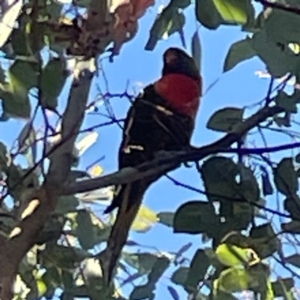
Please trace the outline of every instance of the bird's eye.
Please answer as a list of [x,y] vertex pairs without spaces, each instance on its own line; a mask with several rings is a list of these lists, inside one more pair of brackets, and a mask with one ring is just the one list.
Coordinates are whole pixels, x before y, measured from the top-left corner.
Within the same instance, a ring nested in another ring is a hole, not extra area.
[[166,64],[171,64],[175,61],[177,60],[177,54],[174,52],[176,51],[170,50],[166,52],[164,56],[164,60]]

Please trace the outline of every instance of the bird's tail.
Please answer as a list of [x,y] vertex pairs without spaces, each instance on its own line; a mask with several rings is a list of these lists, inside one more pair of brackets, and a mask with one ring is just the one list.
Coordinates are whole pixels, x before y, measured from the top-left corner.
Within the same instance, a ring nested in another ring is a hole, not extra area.
[[150,184],[145,184],[145,182],[134,182],[134,183],[122,186],[120,191],[114,200],[111,206],[107,208],[106,212],[109,212],[118,206],[118,211],[116,219],[111,231],[107,244],[107,246],[100,256],[101,264],[103,273],[104,283],[105,285],[109,285],[113,277],[115,267],[117,263],[120,256],[122,250],[126,243],[128,236],[130,228],[137,214],[143,198],[144,193]]

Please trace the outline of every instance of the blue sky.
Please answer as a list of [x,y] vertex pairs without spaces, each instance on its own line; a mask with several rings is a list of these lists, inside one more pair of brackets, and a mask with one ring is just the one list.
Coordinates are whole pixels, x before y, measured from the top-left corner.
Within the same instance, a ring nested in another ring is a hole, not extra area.
[[[201,146],[214,141],[223,135],[206,129],[206,124],[210,116],[218,109],[230,106],[241,107],[253,104],[264,98],[268,88],[268,80],[261,79],[254,73],[259,70],[265,70],[265,66],[259,59],[255,58],[241,64],[226,74],[222,73],[223,64],[228,50],[231,44],[245,37],[245,33],[241,32],[240,28],[232,26],[223,26],[214,32],[200,27],[199,32],[202,48],[202,74],[205,91],[208,86],[218,79],[217,83],[202,99],[192,143],[196,146]],[[129,92],[140,83],[146,85],[154,81],[159,77],[162,66],[162,54],[170,46],[182,47],[179,35],[175,34],[168,39],[159,41],[153,52],[145,51],[144,47],[149,36],[149,30],[156,16],[160,0],[157,5],[149,9],[139,23],[139,31],[136,37],[122,47],[120,55],[114,59],[114,63],[109,63],[107,59],[103,60],[103,69],[109,83],[109,90],[112,94],[123,92],[129,81]],[[176,210],[180,205],[189,200],[198,200],[205,199],[204,196],[176,186],[166,178],[163,178],[151,186],[145,197],[144,203],[156,212]],[[117,152],[121,137],[121,129],[115,125],[99,129],[99,141],[85,153],[80,162],[80,168],[84,169],[88,165],[104,155],[105,159],[101,163],[106,173],[115,172],[117,167]],[[201,246],[200,237],[181,234],[172,234],[172,230],[158,224],[148,234],[141,234],[133,233],[131,237],[142,244],[154,246],[163,251],[176,251],[184,244],[192,242],[193,246],[186,254],[191,258],[197,248]],[[0,140],[10,144],[24,125],[23,121],[17,120],[1,123]],[[178,180],[198,188],[202,187],[199,175],[195,169],[187,169],[183,167],[169,174]],[[196,25],[193,6],[185,10],[186,22],[184,33],[188,52],[190,53],[191,38],[196,29]],[[124,118],[129,105],[127,98],[115,98],[110,101],[117,118]],[[167,272],[157,287],[157,299],[172,299],[166,288],[169,283],[168,278],[172,273]],[[98,115],[87,115],[85,120],[84,127],[88,127],[108,120]],[[290,141],[282,135],[271,134],[267,136],[269,146],[276,145]],[[106,92],[103,79],[101,75],[94,81]],[[248,138],[250,142],[255,140],[255,146],[263,145],[261,140],[257,136]],[[61,97],[60,107],[65,105],[66,92]],[[91,102],[96,96],[96,87],[90,94]],[[279,160],[281,154],[272,156]],[[182,291],[180,287],[176,287],[177,291]],[[103,105],[101,111],[105,110]]]

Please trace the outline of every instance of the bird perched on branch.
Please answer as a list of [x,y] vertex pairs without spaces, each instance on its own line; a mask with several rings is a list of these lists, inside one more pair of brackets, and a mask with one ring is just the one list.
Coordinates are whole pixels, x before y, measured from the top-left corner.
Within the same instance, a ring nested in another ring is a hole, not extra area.
[[[154,83],[146,87],[143,93],[137,97],[130,109],[125,122],[122,141],[119,150],[119,169],[130,167],[135,167],[143,163],[153,160],[158,151],[173,151],[186,149],[190,148],[190,141],[194,128],[196,115],[199,107],[202,90],[202,79],[193,58],[180,49],[176,48],[170,48],[163,54],[163,68],[161,78]],[[116,187],[114,200],[104,213],[108,213],[117,208],[118,212],[108,240],[107,247],[100,258],[104,276],[105,284],[109,284],[112,280],[114,269],[127,239],[130,228],[136,216],[142,201],[144,194],[150,185],[161,177],[163,173],[159,173],[138,181]],[[180,166],[175,162],[172,170]]]

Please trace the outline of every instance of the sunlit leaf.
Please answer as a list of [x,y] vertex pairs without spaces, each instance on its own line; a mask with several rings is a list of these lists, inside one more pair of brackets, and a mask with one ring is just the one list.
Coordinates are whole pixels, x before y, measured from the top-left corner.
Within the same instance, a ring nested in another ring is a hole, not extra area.
[[29,119],[31,111],[31,107],[28,96],[26,94],[25,95],[23,90],[21,90],[13,91],[10,87],[8,90],[4,91],[0,91],[0,98],[2,98],[2,106],[5,114],[9,117],[20,118],[25,119]]
[[32,63],[20,60],[16,60],[8,70],[8,77],[19,85],[19,89],[21,87],[26,91],[28,92],[31,88],[36,87],[38,83],[38,64],[36,63]]
[[99,165],[95,165],[89,170],[89,174],[93,177],[96,177],[102,175],[104,171],[102,167]]
[[156,213],[149,208],[144,205],[141,205],[139,209],[138,213],[131,227],[132,230],[139,232],[144,232],[149,230],[157,221],[157,217]]
[[248,0],[213,0],[214,3],[218,11],[221,15],[224,20],[231,23],[238,24],[246,24],[251,7],[251,2]]
[[38,279],[37,282],[38,295],[39,297],[43,296],[46,292],[47,291],[47,287],[45,283],[42,279]]
[[217,295],[219,290],[229,293],[238,292],[240,292],[248,289],[253,279],[247,270],[243,268],[233,267],[232,268],[224,269],[226,270],[222,271],[219,277],[214,283],[214,294]]
[[211,0],[197,0],[196,3],[196,16],[198,21],[205,27],[209,29],[217,29],[223,22],[224,21],[217,9],[213,1]]
[[78,157],[81,157],[85,151],[91,147],[93,145],[94,145],[97,140],[99,135],[96,131],[91,131],[93,132],[90,132],[83,138],[79,141],[76,143],[75,147],[78,153]]
[[245,265],[250,262],[252,253],[250,250],[252,249],[246,249],[238,247],[237,246],[223,243],[223,244],[219,245],[216,250],[216,254],[218,259],[222,264],[226,266],[233,267],[240,265]]

